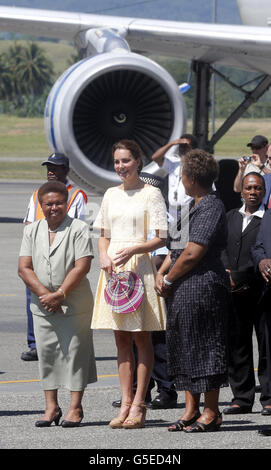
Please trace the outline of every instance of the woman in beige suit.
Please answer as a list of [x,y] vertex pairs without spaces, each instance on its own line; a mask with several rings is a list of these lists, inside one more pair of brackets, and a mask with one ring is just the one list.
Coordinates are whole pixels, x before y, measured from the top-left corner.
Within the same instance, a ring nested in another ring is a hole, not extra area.
[[79,425],[83,417],[82,402],[83,393],[87,384],[97,381],[92,335],[90,328],[93,303],[93,299],[89,283],[86,276],[90,269],[93,252],[87,224],[77,219],[70,218],[66,212],[68,193],[64,184],[59,182],[48,182],[41,186],[38,196],[45,218],[26,226],[24,232],[20,253],[18,271],[19,275],[31,291],[31,309],[33,313],[34,326],[39,362],[40,375],[45,395],[46,407],[44,415],[36,423],[37,427],[50,426],[53,421],[57,426],[62,415],[58,402],[58,389],[62,386],[69,389],[71,393],[70,407],[62,423],[62,427],[74,427]]

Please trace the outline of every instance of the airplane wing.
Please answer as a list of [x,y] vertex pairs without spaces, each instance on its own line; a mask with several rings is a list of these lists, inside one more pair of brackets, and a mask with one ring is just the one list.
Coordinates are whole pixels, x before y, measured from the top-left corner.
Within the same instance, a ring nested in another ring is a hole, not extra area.
[[268,27],[181,22],[87,14],[12,7],[2,7],[0,9],[0,31],[18,32],[51,38],[59,38],[73,41],[77,34],[88,29],[97,28],[112,28],[123,33],[132,51],[144,54],[156,54],[176,57],[180,59],[201,61],[207,63],[213,63],[271,75],[271,31]]
[[[252,102],[258,99],[271,85],[271,30],[266,26],[254,26],[195,23],[97,15],[12,7],[0,7],[0,30],[75,41],[83,59],[74,64],[58,78],[47,99],[45,110],[45,131],[50,150],[61,152],[69,156],[74,181],[86,188],[104,189],[120,182],[114,171],[111,152],[113,142],[125,138],[134,139],[141,147],[145,172],[157,173],[157,166],[152,160],[153,153],[168,142],[176,140],[186,129],[186,112],[185,101],[175,81],[166,70],[146,56],[153,54],[193,61],[195,66],[196,85],[193,132],[199,138],[199,147],[211,149],[217,141],[242,114]],[[228,66],[256,72],[264,77],[255,88],[220,128],[209,143],[208,133],[209,91],[209,71],[212,64]],[[269,11],[269,0],[258,0],[258,10],[265,3],[264,15]],[[238,0],[240,6],[245,6],[255,0]],[[248,9],[241,9],[244,14]]]

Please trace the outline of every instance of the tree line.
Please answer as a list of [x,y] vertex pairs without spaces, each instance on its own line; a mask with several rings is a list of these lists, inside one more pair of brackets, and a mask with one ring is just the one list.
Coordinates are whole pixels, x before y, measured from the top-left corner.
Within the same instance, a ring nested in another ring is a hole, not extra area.
[[[23,117],[35,117],[43,115],[47,97],[56,77],[53,64],[42,47],[34,42],[30,42],[25,45],[20,44],[15,41],[13,45],[0,55],[0,113],[8,113]],[[239,105],[243,98],[242,93],[231,87],[219,77],[217,76],[215,92],[215,112],[216,118],[225,118]],[[191,88],[184,96],[187,108],[187,114],[190,119],[193,114],[193,103],[194,89],[193,76],[190,72],[189,64],[177,60],[152,57],[169,71],[179,85],[190,80]],[[270,98],[271,92],[266,92],[264,96],[247,110],[244,117],[261,118],[271,117],[271,102]],[[238,84],[249,82],[254,78],[252,73],[220,67],[220,71],[234,82]],[[79,59],[75,52],[67,62],[67,67]],[[251,89],[256,85],[251,82]]]
[[43,114],[45,102],[50,88],[54,82],[55,77],[53,65],[42,48],[37,43],[31,42],[26,45],[22,45],[15,42],[8,50],[0,55],[0,112],[14,114],[20,116],[39,116]]

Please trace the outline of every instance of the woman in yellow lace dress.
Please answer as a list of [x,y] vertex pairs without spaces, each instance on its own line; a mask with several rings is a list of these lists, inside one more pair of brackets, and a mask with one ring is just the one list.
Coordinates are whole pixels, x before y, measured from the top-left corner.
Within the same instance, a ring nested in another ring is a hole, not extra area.
[[[138,176],[142,167],[141,151],[135,141],[123,140],[113,146],[112,152],[114,160],[114,168],[123,183],[119,186],[110,188],[105,193],[99,213],[94,224],[94,229],[100,233],[98,244],[101,272],[97,289],[94,307],[92,325],[93,329],[113,329],[118,353],[118,366],[122,395],[122,401],[119,415],[109,423],[112,428],[129,428],[144,427],[146,409],[144,401],[153,366],[153,353],[151,337],[151,331],[164,330],[166,326],[166,309],[164,299],[158,296],[154,288],[156,271],[150,252],[164,245],[167,232],[167,219],[165,202],[159,189],[143,183]],[[144,295],[142,303],[136,311],[127,314],[115,313],[105,300],[104,295],[104,287],[113,272],[132,271],[139,275],[144,285]],[[134,360],[132,344],[133,339],[136,343],[138,354],[137,381],[137,391],[133,393]],[[147,242],[147,235],[150,230],[155,230],[155,237]]]

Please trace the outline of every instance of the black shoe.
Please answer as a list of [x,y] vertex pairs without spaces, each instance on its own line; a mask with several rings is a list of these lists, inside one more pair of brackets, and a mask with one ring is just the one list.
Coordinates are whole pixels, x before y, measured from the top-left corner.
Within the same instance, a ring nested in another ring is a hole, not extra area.
[[68,420],[64,420],[61,422],[61,426],[64,428],[70,428],[79,427],[81,424],[81,420],[82,422],[83,417],[82,417],[79,422],[69,421]]
[[252,407],[250,406],[243,406],[239,405],[237,406],[231,405],[223,410],[223,413],[227,415],[240,414],[244,414],[251,413],[252,411]]
[[218,413],[218,414],[209,424],[205,424],[201,422],[197,421],[195,421],[192,425],[188,427],[183,429],[183,431],[187,433],[206,432],[214,432],[219,430],[222,423],[222,413]]
[[262,412],[261,410],[261,415],[266,416],[270,416],[271,414],[271,408],[267,407],[263,407]]
[[271,436],[271,429],[270,427],[268,428],[264,428],[259,430],[258,433],[259,434],[263,436]]
[[25,361],[37,361],[38,359],[37,350],[35,349],[31,349],[28,351],[26,351],[21,354],[21,359]]
[[121,399],[117,400],[116,400],[112,402],[112,406],[116,408],[120,408],[121,406]]
[[164,393],[160,393],[154,398],[148,406],[148,408],[153,409],[167,409],[176,407],[177,403],[177,397]]
[[51,421],[47,420],[40,420],[36,421],[35,426],[38,427],[50,427],[53,422],[54,422],[56,426],[58,426],[60,419],[62,415],[62,411],[60,408],[59,411],[57,414]]
[[189,420],[178,419],[177,421],[169,425],[168,430],[170,432],[177,432],[182,431],[184,427],[187,427],[191,425],[200,418],[201,414],[199,410],[195,415],[194,417]]

